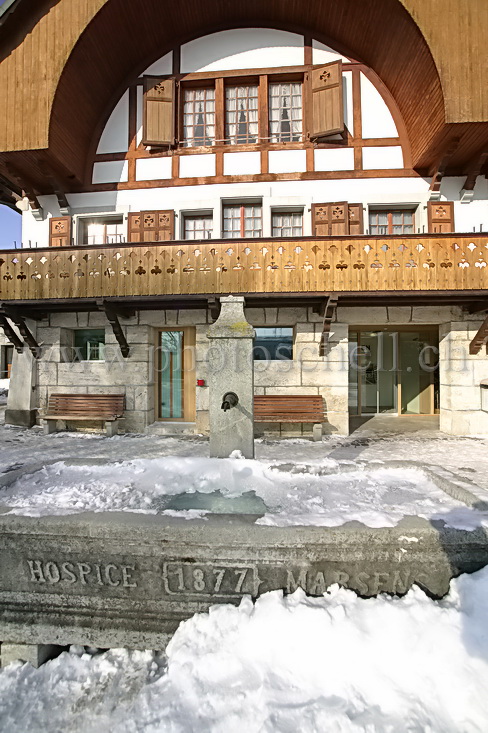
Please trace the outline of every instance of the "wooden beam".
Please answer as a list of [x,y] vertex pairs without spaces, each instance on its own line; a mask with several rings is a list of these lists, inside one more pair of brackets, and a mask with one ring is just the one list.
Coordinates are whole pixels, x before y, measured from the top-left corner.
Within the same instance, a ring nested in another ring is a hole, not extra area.
[[[482,347],[488,340],[488,316],[487,316],[480,327],[477,333],[470,343],[469,350],[470,355],[475,355],[479,353]],[[488,346],[487,351],[488,353]]]
[[4,315],[0,314],[0,326],[3,330],[7,338],[13,345],[18,353],[22,353],[23,349],[23,343],[22,341],[12,327],[10,323]]
[[113,306],[104,301],[96,301],[99,308],[104,311],[107,318],[112,328],[115,337],[120,347],[121,352],[124,358],[129,357],[130,349],[124,333],[120,324],[116,310]]
[[466,179],[460,192],[461,202],[464,203],[468,203],[474,198],[474,190],[477,178],[481,173],[482,168],[488,160],[488,151],[483,151],[471,164],[468,169],[468,174]]
[[38,165],[41,172],[47,179],[57,198],[61,216],[67,216],[71,214],[69,203],[67,199],[63,184],[60,182],[59,178],[48,163],[43,158],[38,158]]
[[431,173],[432,179],[429,189],[430,194],[429,197],[430,200],[440,200],[440,192],[441,182],[450,159],[458,147],[459,139],[457,136],[451,140],[441,155],[436,167],[433,168]]
[[11,321],[17,326],[24,341],[33,355],[37,359],[40,355],[40,349],[39,345],[25,322],[24,317],[20,310],[17,307],[5,304],[2,304],[2,309]]
[[10,163],[6,163],[6,168],[9,174],[22,190],[22,195],[27,196],[35,221],[42,221],[44,217],[43,210],[34,192],[34,185]]
[[333,316],[335,313],[338,301],[338,296],[334,294],[331,294],[325,304],[323,319],[323,325],[319,350],[319,355],[324,357],[329,335]]
[[215,321],[217,320],[220,314],[220,308],[221,310],[220,301],[218,298],[209,298],[207,302],[207,306],[209,310],[212,320]]

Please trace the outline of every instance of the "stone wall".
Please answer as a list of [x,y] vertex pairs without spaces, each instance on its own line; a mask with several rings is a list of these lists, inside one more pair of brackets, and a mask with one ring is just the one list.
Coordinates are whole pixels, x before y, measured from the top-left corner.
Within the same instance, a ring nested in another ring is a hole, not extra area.
[[[438,325],[440,341],[440,378],[441,430],[454,434],[488,434],[488,413],[481,409],[480,380],[488,378],[488,357],[484,348],[475,356],[469,356],[469,344],[482,322],[483,315],[469,315],[461,307],[407,306],[386,307],[339,307],[332,325],[325,356],[318,357],[323,320],[309,308],[247,308],[246,317],[253,326],[286,326],[295,328],[293,361],[255,362],[255,393],[260,394],[319,394],[324,397],[327,414],[324,434],[348,434],[348,329],[353,326]],[[81,313],[51,314],[47,320],[30,324],[43,348],[41,357],[36,365],[37,379],[33,381],[36,406],[45,408],[51,392],[125,393],[127,406],[125,424],[126,432],[141,432],[156,419],[155,402],[155,347],[158,327],[194,326],[196,334],[195,377],[208,383],[208,348],[207,330],[212,318],[206,310],[139,311],[134,317],[120,320],[130,346],[130,357],[124,359],[103,313]],[[74,328],[103,328],[106,333],[106,361],[70,363],[63,348],[70,344]],[[208,386],[196,387],[196,432],[208,434]],[[283,436],[311,435],[311,425],[281,425]],[[279,433],[279,424],[256,425],[258,433]]]
[[488,435],[488,411],[482,410],[480,382],[488,378],[488,357],[484,346],[478,355],[469,355],[469,345],[481,325],[483,318],[475,320],[451,321],[440,325],[440,356],[441,360],[440,381],[441,410],[440,429],[447,433],[457,435]]

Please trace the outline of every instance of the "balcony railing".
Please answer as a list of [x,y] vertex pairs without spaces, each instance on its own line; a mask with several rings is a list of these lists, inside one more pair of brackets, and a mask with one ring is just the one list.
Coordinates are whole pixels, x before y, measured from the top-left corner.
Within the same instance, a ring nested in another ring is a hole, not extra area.
[[21,300],[230,293],[285,293],[405,291],[479,290],[488,288],[488,234],[461,235],[417,235],[385,237],[274,239],[155,242],[101,246],[0,251],[0,300]]

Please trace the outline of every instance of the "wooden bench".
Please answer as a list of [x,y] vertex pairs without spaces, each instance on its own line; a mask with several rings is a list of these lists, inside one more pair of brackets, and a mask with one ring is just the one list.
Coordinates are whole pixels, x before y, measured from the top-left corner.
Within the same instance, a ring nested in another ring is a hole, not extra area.
[[316,395],[259,395],[254,397],[254,420],[258,423],[313,423],[313,437],[315,441],[321,440],[322,434],[322,424],[326,419],[323,397]]
[[107,436],[112,436],[118,433],[118,420],[123,416],[125,400],[125,396],[121,394],[53,394],[49,397],[47,413],[41,417],[45,435],[56,431],[56,421],[61,420],[66,422],[77,421],[103,421]]

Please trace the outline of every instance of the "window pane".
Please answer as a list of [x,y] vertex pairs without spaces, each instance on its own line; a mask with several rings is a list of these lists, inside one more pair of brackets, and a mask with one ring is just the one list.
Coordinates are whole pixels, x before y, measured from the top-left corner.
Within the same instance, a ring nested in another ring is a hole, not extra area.
[[206,215],[208,216],[184,216],[184,239],[192,240],[199,239],[209,239],[212,237],[213,225],[213,217]]
[[223,229],[222,234],[223,238],[254,237],[260,237],[262,233],[262,209],[260,204],[253,204],[251,205],[225,205],[223,208]]
[[269,85],[269,112],[270,138],[271,142],[281,142],[300,141],[302,138],[302,87],[301,83],[275,83]]
[[255,143],[258,138],[258,86],[236,86],[234,87],[226,87],[226,142],[232,144]]
[[82,329],[74,331],[74,352],[73,361],[98,360],[104,359],[105,329]]
[[298,237],[303,235],[303,212],[272,212],[272,237]]
[[255,328],[256,336],[254,342],[253,352],[254,360],[289,360],[293,359],[293,328],[288,327],[282,328]]
[[183,118],[183,128],[184,144],[187,146],[207,146],[214,145],[215,141],[215,89],[212,87],[201,89],[184,89],[184,95]]
[[369,209],[369,232],[373,235],[398,235],[414,233],[414,211],[408,210],[373,210]]

